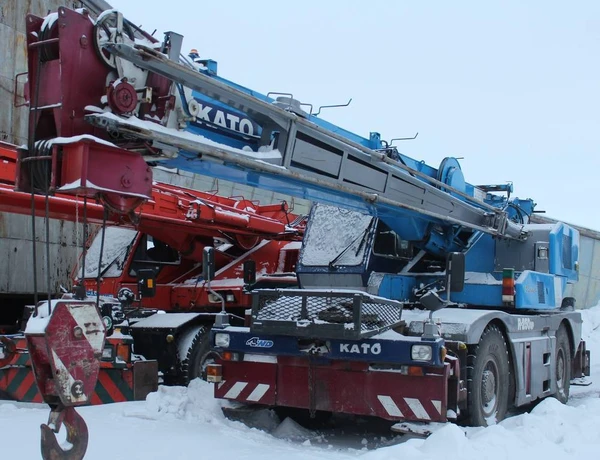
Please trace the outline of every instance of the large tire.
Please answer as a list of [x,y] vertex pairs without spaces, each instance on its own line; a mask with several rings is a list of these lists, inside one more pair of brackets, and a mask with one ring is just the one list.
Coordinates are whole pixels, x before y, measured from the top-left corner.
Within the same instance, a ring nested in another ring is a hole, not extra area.
[[202,326],[193,331],[194,335],[190,345],[187,349],[187,353],[183,351],[184,355],[179,358],[179,373],[182,385],[187,385],[194,379],[199,377],[206,380],[206,374],[205,370],[210,351],[210,328],[207,326]]
[[467,364],[468,414],[467,424],[473,426],[485,426],[492,425],[504,419],[508,410],[510,387],[510,366],[507,346],[504,336],[497,326],[489,325],[484,331],[477,345],[469,348],[469,352]]
[[555,398],[565,405],[569,398],[571,374],[571,346],[568,333],[564,324],[561,324],[556,335],[555,362],[556,388]]

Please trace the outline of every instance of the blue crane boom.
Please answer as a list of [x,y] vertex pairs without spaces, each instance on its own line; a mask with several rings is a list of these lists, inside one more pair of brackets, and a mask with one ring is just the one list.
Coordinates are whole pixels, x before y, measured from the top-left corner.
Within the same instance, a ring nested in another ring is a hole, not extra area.
[[303,111],[299,103],[291,98],[272,99],[212,75],[199,72],[147,47],[115,44],[108,47],[112,53],[148,70],[167,77],[211,99],[243,113],[262,128],[258,144],[250,151],[209,144],[175,133],[141,128],[137,120],[133,123],[104,114],[93,114],[86,117],[93,123],[108,126],[113,130],[159,141],[179,149],[179,157],[166,161],[166,165],[293,195],[311,200],[349,207],[378,216],[407,240],[426,241],[421,246],[428,251],[439,254],[466,249],[469,238],[461,238],[461,233],[468,229],[514,239],[526,238],[521,224],[510,221],[505,201],[486,202],[487,193],[465,182],[459,163],[455,158],[446,158],[438,170],[385,147],[375,132],[367,140]]

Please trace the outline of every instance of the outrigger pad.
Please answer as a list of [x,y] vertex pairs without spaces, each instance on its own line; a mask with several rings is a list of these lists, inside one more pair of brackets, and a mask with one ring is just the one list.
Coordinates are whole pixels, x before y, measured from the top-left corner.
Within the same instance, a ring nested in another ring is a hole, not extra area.
[[410,434],[415,436],[424,437],[428,437],[436,431],[444,427],[451,422],[445,423],[431,422],[427,423],[411,422],[401,422],[393,425],[390,429],[394,432],[402,434]]
[[576,378],[571,380],[570,385],[575,386],[588,386],[592,384],[593,382],[592,380],[586,377],[579,377],[581,378]]

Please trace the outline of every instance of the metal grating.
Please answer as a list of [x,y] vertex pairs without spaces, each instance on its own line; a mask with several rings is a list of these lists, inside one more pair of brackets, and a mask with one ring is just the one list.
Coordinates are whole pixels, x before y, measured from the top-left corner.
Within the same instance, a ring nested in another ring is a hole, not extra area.
[[259,290],[254,294],[252,316],[252,331],[256,333],[290,335],[303,337],[324,338],[363,338],[379,333],[396,325],[401,319],[402,303],[377,297],[358,291],[335,292],[289,289],[291,290]]
[[572,262],[572,237],[568,235],[563,234],[563,238],[562,245],[563,243],[562,252],[562,257],[563,267],[566,269],[573,269]]
[[538,296],[538,300],[539,304],[544,304],[546,303],[545,292],[545,286],[543,282],[538,281],[537,284]]

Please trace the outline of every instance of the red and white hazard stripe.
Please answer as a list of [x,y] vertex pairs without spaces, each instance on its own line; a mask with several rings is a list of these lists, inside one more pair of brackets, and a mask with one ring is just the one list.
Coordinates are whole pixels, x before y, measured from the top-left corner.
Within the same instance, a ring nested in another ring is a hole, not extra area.
[[270,392],[274,391],[271,385],[264,383],[252,383],[241,381],[232,382],[222,381],[217,386],[218,397],[243,401],[258,403]]
[[[439,420],[442,413],[442,402],[439,400],[421,400],[417,398],[404,397],[399,399],[403,402],[396,402],[391,396],[385,395],[377,395],[377,398],[386,412],[390,417],[403,418],[409,420],[423,420],[427,421],[434,420]],[[402,406],[404,410],[399,407]]]

